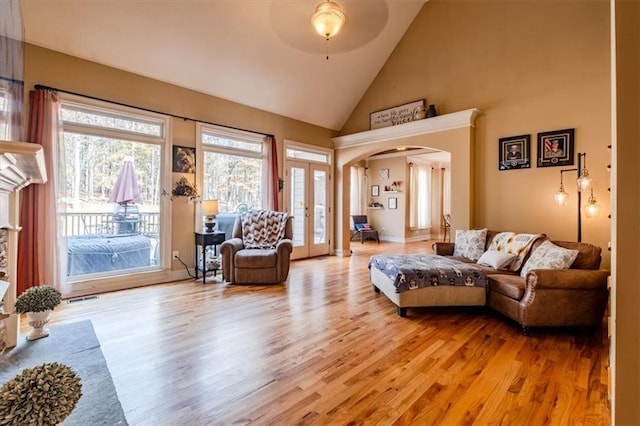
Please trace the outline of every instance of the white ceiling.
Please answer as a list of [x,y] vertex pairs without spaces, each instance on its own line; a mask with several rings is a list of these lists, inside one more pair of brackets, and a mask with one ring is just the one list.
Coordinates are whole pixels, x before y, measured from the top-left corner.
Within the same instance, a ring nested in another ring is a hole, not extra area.
[[310,17],[318,0],[21,0],[25,41],[37,45],[243,104],[335,130],[341,128],[426,0],[339,0],[346,14],[346,24],[339,34],[327,42],[315,32],[310,23]]

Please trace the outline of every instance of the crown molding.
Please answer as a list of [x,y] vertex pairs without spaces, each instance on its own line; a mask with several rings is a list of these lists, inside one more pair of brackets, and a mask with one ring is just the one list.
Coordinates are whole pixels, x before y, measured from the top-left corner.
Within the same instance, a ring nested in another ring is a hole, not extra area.
[[481,111],[475,108],[466,110],[442,115],[435,117],[414,121],[398,125],[332,138],[335,149],[341,149],[402,138],[440,132],[455,129],[469,127],[475,127],[475,119]]

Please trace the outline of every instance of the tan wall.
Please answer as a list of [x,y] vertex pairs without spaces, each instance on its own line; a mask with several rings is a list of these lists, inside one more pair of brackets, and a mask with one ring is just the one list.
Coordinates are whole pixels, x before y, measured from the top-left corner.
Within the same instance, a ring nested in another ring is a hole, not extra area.
[[[576,128],[576,152],[588,152],[588,166],[594,180],[595,194],[603,209],[600,218],[583,221],[583,239],[605,248],[603,266],[609,266],[609,256],[606,247],[610,237],[607,165],[609,161],[610,127],[609,7],[607,1],[574,2],[504,1],[466,1],[432,0],[426,3],[341,131],[342,135],[368,130],[370,112],[423,98],[430,104],[436,104],[440,114],[478,107],[482,112],[476,120],[474,157],[473,225],[500,230],[543,232],[555,239],[573,240],[577,238],[577,200],[572,185],[566,185],[571,198],[567,208],[556,207],[553,196],[559,185],[560,167],[537,168],[534,163],[530,169],[498,171],[498,138],[524,134],[532,134],[531,156],[536,157],[536,133],[569,128]],[[569,181],[576,177],[574,172],[564,175]],[[452,218],[455,222],[456,210],[453,206]],[[457,173],[453,163],[452,174]]]
[[640,1],[616,1],[616,67],[617,125],[613,132],[618,132],[614,145],[612,200],[614,200],[613,247],[612,262],[614,277],[612,296],[615,322],[613,338],[613,350],[611,356],[615,383],[612,425],[636,425],[640,423],[640,309],[640,287],[638,280],[640,273],[640,263],[638,257],[640,250],[640,223],[638,219],[640,208],[640,100]]
[[[452,189],[451,200],[452,211],[458,211],[457,215],[452,217],[452,229],[468,229],[472,226],[473,208],[472,178],[473,170],[473,147],[474,131],[468,127],[463,127],[425,134],[411,136],[337,149],[335,154],[336,170],[335,178],[336,204],[336,246],[337,254],[346,255],[349,251],[349,192],[350,182],[349,169],[351,165],[375,153],[391,149],[414,147],[431,147],[451,153],[451,185]],[[403,189],[406,193],[406,184],[408,178],[405,172]],[[369,175],[377,173],[374,169]]]
[[[179,87],[35,46],[27,44],[24,51],[25,73],[25,91],[32,89],[35,83],[77,93],[167,113],[249,130],[275,135],[277,141],[279,162],[281,173],[283,164],[282,149],[284,138],[327,148],[333,148],[330,138],[336,134],[330,130]],[[194,206],[179,200],[173,202],[171,249],[180,251],[181,257],[192,266],[193,259]],[[172,122],[173,132],[173,143],[186,146],[195,146],[195,122],[174,118]],[[183,268],[178,262],[173,262],[173,269]],[[180,174],[173,174],[172,183],[179,179]],[[282,207],[282,192],[279,200]]]
[[[407,213],[407,169],[406,158],[402,157],[397,157],[368,161],[369,191],[370,194],[370,185],[380,185],[380,196],[371,199],[384,205],[381,210],[369,210],[368,215],[378,231],[381,239],[395,241],[404,241],[406,224],[405,217]],[[385,186],[390,188],[393,181],[400,181],[401,182],[398,192],[395,193],[385,192]],[[382,168],[389,169],[389,178],[386,180],[382,180],[379,173]],[[390,198],[397,198],[397,210],[389,209],[389,204],[388,202]]]

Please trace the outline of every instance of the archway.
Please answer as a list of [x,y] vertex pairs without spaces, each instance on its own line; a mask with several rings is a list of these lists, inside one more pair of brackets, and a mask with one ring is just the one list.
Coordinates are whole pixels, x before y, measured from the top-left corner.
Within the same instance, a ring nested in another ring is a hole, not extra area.
[[333,138],[336,151],[335,182],[336,203],[335,210],[336,235],[335,254],[345,256],[349,256],[349,218],[350,202],[349,198],[350,178],[349,170],[352,165],[380,151],[411,146],[436,149],[451,152],[451,186],[456,189],[452,193],[451,205],[452,213],[451,230],[472,228],[473,184],[473,167],[474,122],[479,110],[470,109],[464,111],[379,129]]

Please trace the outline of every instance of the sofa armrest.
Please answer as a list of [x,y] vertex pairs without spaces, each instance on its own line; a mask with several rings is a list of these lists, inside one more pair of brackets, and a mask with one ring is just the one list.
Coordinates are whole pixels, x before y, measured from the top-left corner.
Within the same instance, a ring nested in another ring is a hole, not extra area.
[[452,256],[454,252],[454,249],[455,243],[447,242],[434,242],[433,245],[434,254],[438,255],[447,256]]
[[234,281],[232,275],[234,268],[234,263],[235,253],[244,248],[243,244],[242,239],[238,238],[233,238],[223,242],[220,246],[220,253],[222,257],[222,263],[223,277],[225,281],[232,282]]
[[290,266],[290,256],[292,252],[293,248],[293,244],[291,239],[281,239],[276,246],[277,257],[276,272],[276,276],[278,281],[284,281],[288,275],[289,270]]
[[570,269],[537,269],[529,271],[526,277],[526,286],[525,291],[536,289],[554,289],[577,290],[606,290],[607,286],[607,279],[611,272],[604,270]]
[[519,303],[518,321],[523,327],[538,326],[596,326],[601,323],[604,312],[606,308],[608,295],[607,282],[609,271],[580,269],[552,270],[538,269],[529,272],[526,277],[525,292]]
[[293,244],[291,239],[283,239],[278,242],[276,246],[276,250],[278,257],[282,255],[286,255],[291,253],[293,248]]

